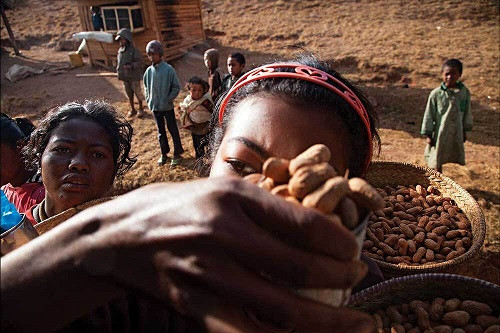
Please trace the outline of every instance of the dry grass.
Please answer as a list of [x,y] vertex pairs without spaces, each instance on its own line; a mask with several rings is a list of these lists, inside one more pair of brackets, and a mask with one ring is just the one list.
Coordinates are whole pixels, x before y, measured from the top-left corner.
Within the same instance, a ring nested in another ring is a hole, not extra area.
[[[391,0],[311,1],[287,0],[234,2],[229,0],[202,1],[204,20],[208,41],[173,63],[182,82],[193,75],[206,76],[202,60],[203,51],[210,46],[220,48],[222,70],[227,53],[241,50],[247,58],[247,67],[252,67],[277,58],[290,57],[302,51],[312,52],[334,63],[340,71],[365,88],[376,104],[380,115],[382,150],[378,159],[404,161],[423,165],[424,140],[418,134],[428,93],[440,83],[440,66],[445,58],[458,57],[464,62],[463,82],[471,89],[474,118],[474,130],[465,143],[467,166],[444,165],[444,173],[470,192],[482,207],[488,226],[486,242],[480,257],[463,266],[460,273],[499,283],[500,223],[500,124],[499,58],[500,54],[499,1],[474,1],[428,0],[415,2]],[[2,54],[2,111],[37,119],[47,107],[69,100],[96,97],[109,99],[124,116],[128,108],[121,84],[114,79],[89,79],[76,82],[73,74],[41,78],[30,78],[13,85],[3,79],[6,65],[20,60],[7,58]],[[25,0],[27,6],[8,12],[15,34],[28,49],[22,51],[30,58],[54,61],[68,59],[65,53],[55,52],[55,44],[79,30],[76,13],[71,1]],[[181,166],[171,170],[168,166],[158,167],[156,163],[159,153],[154,122],[151,115],[143,119],[134,119],[133,152],[138,155],[138,164],[115,185],[116,192],[121,193],[145,184],[160,181],[180,181],[196,177],[192,169],[194,152],[188,133],[181,133],[184,147],[189,149]],[[2,45],[6,45],[6,33],[2,29]],[[37,21],[37,34],[33,34],[32,23]],[[64,80],[67,89],[58,85],[58,80]],[[178,100],[186,96],[184,90]],[[80,71],[92,72],[87,68]]]

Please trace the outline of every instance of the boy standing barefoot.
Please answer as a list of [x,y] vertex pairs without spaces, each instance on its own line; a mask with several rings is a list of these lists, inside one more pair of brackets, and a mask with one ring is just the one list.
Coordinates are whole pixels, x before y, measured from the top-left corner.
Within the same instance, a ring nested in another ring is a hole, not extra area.
[[463,65],[458,59],[451,59],[444,62],[442,69],[442,77],[443,81],[440,86],[432,91],[429,96],[427,105],[422,122],[421,134],[427,136],[427,145],[425,151],[425,158],[430,168],[435,168],[438,172],[442,172],[442,165],[446,163],[457,163],[461,165],[465,165],[465,160],[464,143],[466,140],[466,132],[472,130],[472,115],[470,107],[470,93],[468,89],[459,79],[462,74]]

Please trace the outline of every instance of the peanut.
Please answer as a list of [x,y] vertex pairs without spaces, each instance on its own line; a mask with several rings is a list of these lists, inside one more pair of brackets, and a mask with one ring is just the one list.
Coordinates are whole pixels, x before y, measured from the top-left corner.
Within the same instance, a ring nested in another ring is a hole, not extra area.
[[348,183],[350,190],[347,194],[348,196],[361,206],[369,209],[370,210],[376,210],[381,209],[385,207],[385,201],[375,189],[367,182],[364,179],[356,177],[349,179]]
[[464,326],[468,323],[470,319],[470,315],[466,312],[461,310],[457,310],[455,311],[449,312],[444,314],[442,318],[442,322],[447,325],[463,327]]
[[492,308],[488,305],[484,303],[474,301],[470,300],[466,300],[461,303],[460,308],[460,309],[465,311],[469,313],[471,316],[486,315],[490,315],[492,312]]
[[290,177],[288,170],[288,168],[290,161],[282,158],[270,157],[264,163],[262,169],[263,174],[268,177],[273,179],[276,183],[280,184],[287,183]]
[[306,196],[304,198],[302,202],[303,206],[316,209],[324,213],[328,213],[332,212],[339,202],[344,196],[350,192],[350,190],[347,181],[342,177],[337,176],[326,181],[324,184],[314,191]]
[[312,146],[306,150],[290,161],[289,166],[289,172],[292,176],[300,168],[304,166],[317,164],[329,161],[331,157],[331,153],[327,146],[321,144],[317,144]]
[[337,174],[333,167],[329,164],[325,162],[325,163],[318,164],[309,166],[305,166],[297,170],[290,179],[288,185],[289,193],[299,199],[303,198],[309,193],[313,191],[326,181],[328,179],[333,177],[337,175]]

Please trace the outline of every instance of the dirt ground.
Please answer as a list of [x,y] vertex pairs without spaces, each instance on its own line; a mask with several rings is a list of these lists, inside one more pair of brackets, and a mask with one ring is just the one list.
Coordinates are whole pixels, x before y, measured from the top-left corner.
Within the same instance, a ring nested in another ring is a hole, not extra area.
[[[293,57],[300,52],[311,52],[333,63],[337,69],[366,90],[376,105],[380,114],[381,153],[376,159],[402,161],[423,165],[424,140],[419,134],[424,109],[429,92],[440,84],[440,66],[445,59],[455,57],[464,62],[463,81],[471,91],[475,127],[465,144],[467,166],[445,165],[442,172],[465,188],[478,202],[485,214],[488,228],[485,243],[478,258],[460,269],[460,273],[500,283],[500,93],[499,88],[500,2],[483,0],[473,2],[429,0],[415,2],[392,0],[315,1],[285,0],[235,2],[228,0],[202,1],[204,26],[208,41],[197,46],[183,57],[172,62],[182,84],[192,75],[207,76],[203,64],[203,52],[210,47],[217,47],[221,54],[221,69],[227,73],[224,63],[228,53],[239,51],[246,55],[248,69],[271,60]],[[5,27],[1,31],[1,110],[13,116],[25,116],[36,121],[52,107],[69,101],[101,98],[112,102],[124,116],[129,109],[122,86],[114,75],[80,77],[76,74],[94,74],[101,71],[88,65],[59,74],[43,74],[12,83],[5,79],[5,72],[14,64],[23,64],[38,68],[68,65],[68,50],[75,50],[78,45],[69,40],[72,33],[81,31],[76,8],[71,0],[21,0],[14,10],[6,11],[23,56],[14,56]],[[196,177],[193,168],[195,161],[189,133],[181,131],[184,148],[188,148],[181,165],[175,168],[156,166],[159,150],[153,118],[150,114],[142,119],[130,120],[134,128],[133,153],[138,155],[138,163],[115,184],[115,193],[122,193],[151,182],[188,180]],[[177,100],[182,100],[187,93],[183,89]]]

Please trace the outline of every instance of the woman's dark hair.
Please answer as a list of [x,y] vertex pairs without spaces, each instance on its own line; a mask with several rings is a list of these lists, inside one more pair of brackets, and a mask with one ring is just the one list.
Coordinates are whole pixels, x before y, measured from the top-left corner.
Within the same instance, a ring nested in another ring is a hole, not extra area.
[[445,61],[442,66],[442,70],[444,70],[445,67],[449,67],[456,68],[461,76],[462,74],[463,69],[463,65],[461,61],[457,59],[449,59]]
[[229,55],[228,58],[232,58],[236,60],[240,65],[246,64],[246,60],[243,54],[239,52],[236,52]]
[[[234,110],[236,105],[244,99],[257,93],[263,92],[275,95],[286,96],[287,100],[300,105],[324,108],[331,106],[331,111],[343,119],[349,131],[353,147],[353,152],[348,163],[349,173],[352,177],[361,175],[370,150],[367,144],[368,140],[365,127],[361,119],[348,103],[340,96],[328,89],[321,86],[304,80],[284,78],[271,78],[254,81],[242,87],[232,96],[227,105],[222,124],[218,125],[218,111],[224,96],[220,98],[212,119],[213,126],[209,148],[211,161],[214,159]],[[330,74],[348,86],[363,104],[368,114],[373,139],[380,151],[380,139],[377,131],[378,117],[374,107],[359,89],[354,86],[345,78],[312,55],[302,55],[297,59],[290,61],[319,69]],[[281,69],[281,71],[290,71],[290,69]]]
[[209,90],[209,86],[207,82],[201,78],[197,76],[194,76],[189,79],[188,80],[186,84],[186,88],[189,89],[191,84],[197,84],[202,86],[205,92],[206,92]]
[[12,147],[16,147],[29,137],[35,128],[33,124],[29,119],[25,118],[16,118],[12,119],[6,113],[1,113],[1,142],[9,145]]
[[23,149],[23,153],[28,170],[37,170],[40,166],[42,155],[54,130],[62,123],[68,120],[78,118],[87,119],[94,122],[103,128],[110,138],[110,143],[112,148],[115,167],[115,175],[121,175],[132,167],[136,161],[136,157],[130,157],[131,144],[133,129],[131,125],[124,119],[117,114],[113,106],[103,101],[85,101],[84,104],[74,103],[68,103],[57,108],[50,112],[40,123],[38,127],[32,134],[28,143]]

